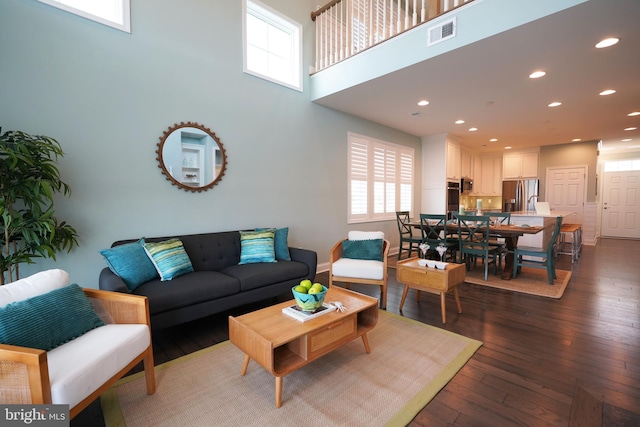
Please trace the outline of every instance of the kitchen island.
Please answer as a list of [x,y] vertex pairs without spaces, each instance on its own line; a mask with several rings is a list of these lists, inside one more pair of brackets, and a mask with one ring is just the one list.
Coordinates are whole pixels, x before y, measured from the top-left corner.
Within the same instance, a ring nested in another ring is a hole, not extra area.
[[555,218],[559,216],[566,218],[577,213],[570,211],[553,211],[549,214],[539,214],[535,211],[516,211],[511,213],[511,224],[516,225],[544,226],[544,231],[538,234],[526,235],[521,236],[518,240],[517,245],[541,248],[546,248],[552,236],[555,223]]

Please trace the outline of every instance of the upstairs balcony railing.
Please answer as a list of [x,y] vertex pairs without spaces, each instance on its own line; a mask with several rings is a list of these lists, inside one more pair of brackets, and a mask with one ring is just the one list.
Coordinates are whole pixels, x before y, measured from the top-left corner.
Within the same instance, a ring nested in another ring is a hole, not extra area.
[[316,25],[315,72],[319,71],[399,34],[415,27],[474,0],[334,0],[310,14]]

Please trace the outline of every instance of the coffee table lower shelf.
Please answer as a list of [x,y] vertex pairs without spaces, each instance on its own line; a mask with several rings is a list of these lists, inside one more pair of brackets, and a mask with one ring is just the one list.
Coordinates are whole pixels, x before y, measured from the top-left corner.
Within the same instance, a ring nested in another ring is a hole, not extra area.
[[282,309],[295,302],[289,301],[237,317],[229,316],[229,333],[230,341],[245,353],[240,375],[245,376],[251,358],[275,377],[275,393],[276,407],[282,407],[282,397],[283,377],[317,359],[361,336],[367,354],[371,351],[366,334],[376,325],[378,316],[377,299],[334,286],[327,291],[326,301],[340,301],[346,308],[345,312],[332,312],[302,323],[282,313]]

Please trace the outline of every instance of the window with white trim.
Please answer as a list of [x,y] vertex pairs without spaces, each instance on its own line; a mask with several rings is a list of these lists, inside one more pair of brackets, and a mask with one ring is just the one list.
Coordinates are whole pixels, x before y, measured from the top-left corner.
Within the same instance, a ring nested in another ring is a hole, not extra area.
[[131,32],[130,23],[130,0],[38,0],[41,2],[66,11],[100,23],[129,33]]
[[256,0],[244,0],[245,10],[243,14],[244,40],[244,72],[297,90],[302,91],[302,26],[294,21]]
[[608,161],[604,162],[604,171],[607,172],[630,171],[635,171],[640,170],[640,159],[626,159],[628,160]]
[[396,219],[396,211],[412,211],[413,205],[413,190],[415,155],[415,149],[352,133],[348,135],[348,222],[353,223]]

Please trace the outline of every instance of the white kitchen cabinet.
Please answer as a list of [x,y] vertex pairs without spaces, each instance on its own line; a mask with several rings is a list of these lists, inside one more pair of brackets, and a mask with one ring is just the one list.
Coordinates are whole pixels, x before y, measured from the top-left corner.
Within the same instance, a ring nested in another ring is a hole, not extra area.
[[538,178],[539,156],[539,151],[527,151],[525,152],[512,152],[503,156],[503,171],[504,179],[534,178]]
[[484,196],[489,196],[500,195],[502,190],[501,186],[502,180],[502,157],[499,155],[484,155],[481,159],[481,168],[480,189],[478,194]]
[[456,181],[460,180],[461,176],[460,145],[454,143],[450,141],[447,141],[446,157],[447,173],[447,178]]
[[461,177],[470,178],[475,179],[476,178],[474,174],[475,170],[475,162],[476,154],[472,151],[463,147],[460,148],[461,170]]

